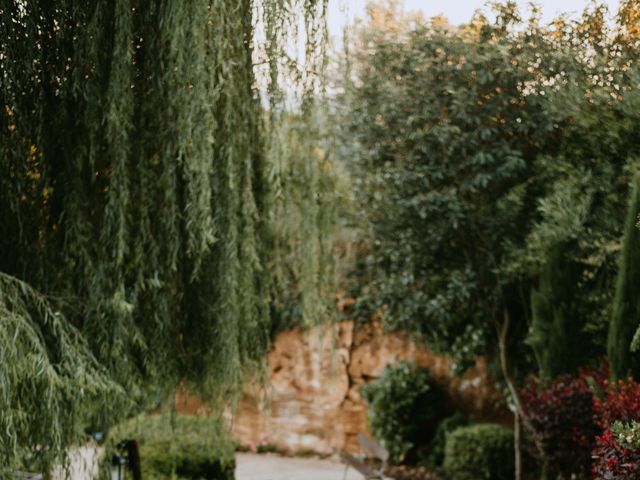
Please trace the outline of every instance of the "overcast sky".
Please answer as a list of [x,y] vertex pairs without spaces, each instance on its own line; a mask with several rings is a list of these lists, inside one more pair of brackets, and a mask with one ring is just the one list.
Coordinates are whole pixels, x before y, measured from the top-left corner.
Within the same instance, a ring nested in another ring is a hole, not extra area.
[[[482,0],[400,0],[404,5],[405,11],[418,10],[422,11],[427,18],[435,15],[442,14],[453,24],[459,24],[469,21],[475,10],[484,7],[486,2]],[[331,35],[340,35],[347,17],[351,19],[355,17],[363,18],[367,0],[329,0],[329,27]],[[539,0],[534,2],[542,8],[544,21],[550,21],[560,13],[567,12],[577,16],[589,4],[589,0]],[[618,0],[604,0],[609,7],[610,13],[614,14],[618,5]],[[526,0],[516,0],[523,10],[530,2]]]

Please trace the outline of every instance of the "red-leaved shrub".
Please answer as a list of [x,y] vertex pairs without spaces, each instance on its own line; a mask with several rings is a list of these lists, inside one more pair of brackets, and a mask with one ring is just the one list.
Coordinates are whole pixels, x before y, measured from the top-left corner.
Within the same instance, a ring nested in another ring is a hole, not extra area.
[[533,429],[530,433],[537,450],[532,453],[537,456],[549,474],[555,477],[570,478],[574,475],[586,479],[591,469],[591,457],[596,437],[601,431],[594,417],[594,396],[588,376],[584,371],[577,376],[564,376],[550,382],[543,382],[533,378],[521,392],[521,398],[528,425]]
[[618,421],[626,424],[632,421],[640,421],[640,385],[634,380],[630,378],[626,382],[620,381],[614,385],[605,384],[602,399],[594,395],[594,408],[597,422],[604,433],[596,438],[596,443],[593,453],[594,460],[592,469],[593,479],[619,480],[640,478],[640,449],[632,449],[621,444],[611,430],[613,423]]
[[640,478],[640,450],[626,448],[618,442],[614,434],[610,432],[598,437],[597,436],[594,452],[594,462],[592,470],[594,480],[628,480]]
[[633,420],[640,421],[640,384],[631,378],[626,381],[619,380],[617,384],[611,385],[605,381],[603,391],[604,398],[594,397],[594,407],[597,413],[597,417],[599,424],[603,430],[608,430],[613,423],[617,421],[624,423],[628,423]]
[[612,429],[614,422],[628,423],[634,421],[640,422],[640,385],[633,379],[612,384],[608,381],[609,373],[607,365],[603,364],[599,369],[582,370],[576,375],[567,375],[551,381],[531,380],[521,392],[521,398],[528,426],[532,429],[530,433],[536,448],[535,452],[551,478],[587,478],[590,474],[593,480],[623,480],[640,479],[640,450],[621,443]]

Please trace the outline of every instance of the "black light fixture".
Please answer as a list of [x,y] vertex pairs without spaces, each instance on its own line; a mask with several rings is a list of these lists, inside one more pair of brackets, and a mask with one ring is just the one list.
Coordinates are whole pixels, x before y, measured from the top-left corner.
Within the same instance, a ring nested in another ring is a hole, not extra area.
[[111,480],[125,480],[125,475],[126,467],[128,462],[126,457],[118,453],[113,455],[111,465]]
[[[129,477],[132,480],[142,480],[138,442],[134,439],[128,439],[119,443],[116,447],[116,451],[113,455],[111,461],[111,476],[110,480],[124,480]],[[129,475],[126,474],[128,470]]]

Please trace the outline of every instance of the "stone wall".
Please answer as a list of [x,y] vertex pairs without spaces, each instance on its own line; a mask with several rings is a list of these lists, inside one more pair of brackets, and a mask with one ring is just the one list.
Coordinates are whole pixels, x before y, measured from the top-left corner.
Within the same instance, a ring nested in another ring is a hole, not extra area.
[[[268,385],[249,388],[235,413],[231,418],[233,435],[240,444],[254,448],[260,444],[274,446],[283,451],[298,453],[313,451],[322,454],[330,454],[340,451],[357,451],[356,437],[359,432],[367,432],[366,419],[366,405],[360,394],[361,386],[381,376],[387,365],[404,360],[412,360],[430,370],[434,378],[446,386],[455,405],[478,419],[508,421],[509,417],[500,396],[487,377],[485,362],[481,359],[461,377],[453,375],[451,362],[418,346],[405,336],[397,333],[385,334],[379,322],[363,323],[345,321],[334,325],[322,326],[307,331],[295,330],[282,333],[278,336],[268,357]],[[177,406],[184,411],[193,411],[196,406],[183,397]]]

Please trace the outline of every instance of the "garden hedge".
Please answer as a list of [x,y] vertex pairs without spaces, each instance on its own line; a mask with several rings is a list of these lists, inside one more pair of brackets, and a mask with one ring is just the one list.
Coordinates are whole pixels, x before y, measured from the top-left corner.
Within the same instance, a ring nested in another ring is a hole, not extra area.
[[235,456],[234,445],[227,435],[222,422],[212,418],[195,416],[179,415],[172,417],[168,415],[145,415],[130,420],[119,425],[110,431],[106,446],[107,454],[104,459],[110,459],[118,444],[127,439],[136,439],[139,445],[142,479],[148,480],[235,480]]
[[514,443],[512,430],[498,424],[476,424],[459,428],[446,434],[445,453],[443,466],[448,478],[452,480],[512,480],[514,476]]

